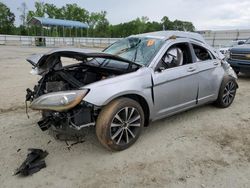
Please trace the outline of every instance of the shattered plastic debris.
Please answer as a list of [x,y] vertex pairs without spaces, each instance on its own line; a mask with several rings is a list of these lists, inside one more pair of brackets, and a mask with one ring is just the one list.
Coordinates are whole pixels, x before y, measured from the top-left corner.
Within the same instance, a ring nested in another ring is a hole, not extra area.
[[46,167],[46,164],[44,160],[43,160],[48,154],[48,152],[40,149],[29,148],[31,149],[28,149],[29,152],[26,159],[25,160],[21,165],[14,173],[14,175],[21,174],[19,175],[27,176],[37,172],[41,169]]

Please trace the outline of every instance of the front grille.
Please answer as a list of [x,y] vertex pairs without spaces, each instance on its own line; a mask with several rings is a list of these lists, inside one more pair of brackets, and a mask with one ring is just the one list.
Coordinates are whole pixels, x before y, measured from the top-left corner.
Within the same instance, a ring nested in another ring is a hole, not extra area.
[[231,53],[230,56],[231,59],[236,60],[241,60],[250,61],[250,52],[249,54],[245,54],[237,53],[238,54],[234,53]]

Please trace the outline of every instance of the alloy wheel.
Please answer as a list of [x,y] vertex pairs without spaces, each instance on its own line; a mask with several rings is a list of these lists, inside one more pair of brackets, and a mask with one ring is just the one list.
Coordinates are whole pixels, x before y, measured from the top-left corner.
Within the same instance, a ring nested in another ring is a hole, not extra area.
[[141,124],[141,116],[137,109],[133,107],[125,107],[120,110],[120,111],[116,113],[112,121],[111,120],[110,131],[110,135],[112,140],[118,145],[125,145],[135,138],[139,131]]
[[224,104],[228,105],[229,104],[232,102],[235,96],[236,90],[236,86],[234,82],[233,81],[229,81],[231,82],[228,82],[224,89],[223,95],[222,99]]

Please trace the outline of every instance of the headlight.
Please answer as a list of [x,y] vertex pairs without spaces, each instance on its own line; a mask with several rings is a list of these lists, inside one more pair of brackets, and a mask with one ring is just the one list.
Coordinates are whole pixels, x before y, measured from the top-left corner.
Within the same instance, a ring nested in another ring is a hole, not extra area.
[[74,107],[80,103],[83,98],[88,92],[88,90],[73,90],[71,91],[55,92],[43,95],[32,102],[30,108],[34,109],[35,110],[46,110],[61,111],[65,111],[70,109]]

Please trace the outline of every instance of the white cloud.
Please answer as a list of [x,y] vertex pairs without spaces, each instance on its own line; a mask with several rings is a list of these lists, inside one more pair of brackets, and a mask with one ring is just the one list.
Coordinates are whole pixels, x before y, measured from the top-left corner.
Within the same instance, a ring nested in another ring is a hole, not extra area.
[[[203,29],[231,29],[250,28],[250,0],[170,0],[128,0],[124,1],[120,0],[49,0],[42,0],[45,2],[53,3],[59,7],[67,3],[76,3],[90,11],[95,11],[106,10],[108,13],[108,19],[113,24],[124,22],[143,16],[148,16],[150,20],[159,21],[164,16],[168,16],[172,20],[179,19],[193,22],[196,28],[200,30]],[[11,7],[13,12],[18,13],[17,9],[18,5],[16,0],[1,0]],[[34,8],[34,0],[25,0],[28,4],[29,8]],[[16,19],[18,19],[17,15]]]

